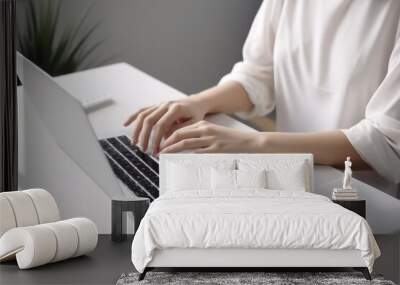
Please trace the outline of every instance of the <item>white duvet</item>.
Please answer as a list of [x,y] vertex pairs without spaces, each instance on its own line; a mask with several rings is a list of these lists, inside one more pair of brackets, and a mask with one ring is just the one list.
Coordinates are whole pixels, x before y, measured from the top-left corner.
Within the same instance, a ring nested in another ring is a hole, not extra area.
[[359,249],[367,266],[371,272],[374,261],[380,255],[380,251],[372,234],[370,227],[362,217],[334,203],[327,198],[319,195],[303,192],[293,191],[249,190],[221,193],[217,196],[203,193],[200,197],[197,191],[174,192],[165,194],[153,202],[142,221],[134,238],[132,246],[132,261],[136,269],[141,273],[152,258],[155,249],[175,248],[244,248],[335,249]]

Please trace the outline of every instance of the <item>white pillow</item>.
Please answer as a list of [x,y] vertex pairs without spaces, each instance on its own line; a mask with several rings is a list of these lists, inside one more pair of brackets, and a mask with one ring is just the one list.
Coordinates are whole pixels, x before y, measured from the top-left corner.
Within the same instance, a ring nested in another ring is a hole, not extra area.
[[171,161],[167,163],[166,168],[167,175],[166,180],[166,191],[204,190],[211,190],[211,168],[220,169],[235,169],[235,160],[224,160],[212,162],[213,163],[203,161],[193,162],[186,160],[177,160],[173,162]]
[[267,180],[266,173],[265,169],[259,170],[237,170],[221,169],[217,169],[213,168],[211,171],[211,179],[212,183],[211,188],[214,190],[238,190],[242,188],[267,188]]
[[307,180],[309,170],[305,161],[301,160],[280,159],[272,160],[264,160],[260,159],[250,160],[240,159],[237,161],[238,165],[238,169],[243,170],[255,170],[266,169],[267,177],[267,188],[273,190],[305,191],[309,191],[307,190],[310,189],[310,181]]
[[220,169],[212,168],[211,173],[211,189],[214,190],[227,190],[231,191],[236,189],[236,170],[224,169]]
[[261,169],[263,170],[235,170],[236,174],[236,178],[237,188],[267,188],[267,173],[265,169]]
[[205,167],[191,166],[187,166],[179,164],[171,163],[168,167],[167,171],[168,175],[167,180],[167,191],[181,191],[197,189],[210,189],[210,180],[205,179],[205,177],[209,176],[207,172],[209,172],[210,168]]

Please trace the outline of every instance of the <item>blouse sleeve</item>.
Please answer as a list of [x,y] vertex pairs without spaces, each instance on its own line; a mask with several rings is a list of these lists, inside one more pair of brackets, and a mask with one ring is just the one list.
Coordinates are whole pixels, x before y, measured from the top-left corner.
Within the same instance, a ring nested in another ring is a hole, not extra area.
[[240,117],[247,118],[265,115],[271,112],[275,106],[275,102],[273,86],[273,53],[276,27],[281,13],[281,6],[283,1],[277,0],[264,0],[255,18],[243,48],[243,60],[235,64],[230,74],[223,77],[220,82],[221,83],[228,81],[235,81],[241,84],[246,91],[253,105],[253,109],[249,112],[241,112],[236,114]]
[[362,158],[381,175],[396,183],[400,183],[400,35],[399,30],[397,38],[397,41],[391,55],[389,63],[387,75],[368,103],[367,106],[364,119],[354,126],[343,131],[353,146]]

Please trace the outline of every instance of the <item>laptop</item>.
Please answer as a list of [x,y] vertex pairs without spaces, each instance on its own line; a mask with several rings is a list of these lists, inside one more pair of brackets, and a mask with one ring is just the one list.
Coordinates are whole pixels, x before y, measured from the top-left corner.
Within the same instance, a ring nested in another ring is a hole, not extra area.
[[22,55],[17,52],[17,73],[24,87],[24,93],[37,111],[40,119],[54,139],[58,146],[111,198],[125,196],[127,191],[137,197],[148,198],[151,202],[159,196],[159,167],[157,158],[141,151],[138,147],[131,145],[130,140],[127,136],[123,135],[98,140],[81,103],[64,89],[50,76]]

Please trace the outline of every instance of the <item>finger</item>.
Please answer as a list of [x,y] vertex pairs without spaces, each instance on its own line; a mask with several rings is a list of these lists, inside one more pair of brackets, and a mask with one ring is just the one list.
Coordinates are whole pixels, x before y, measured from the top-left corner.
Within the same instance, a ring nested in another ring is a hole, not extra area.
[[160,149],[160,144],[162,139],[165,135],[167,131],[167,130],[171,129],[171,126],[173,126],[175,121],[177,121],[182,115],[180,111],[173,108],[170,108],[155,125],[153,136],[153,150],[154,154],[158,153]]
[[140,108],[140,109],[130,116],[128,118],[124,123],[124,125],[125,127],[129,125],[136,119],[139,114],[155,106],[150,106],[148,107]]
[[159,107],[146,117],[143,122],[142,129],[139,136],[139,144],[143,152],[147,150],[149,142],[149,138],[153,127],[162,116],[166,113],[168,109],[166,105],[165,104]]
[[165,148],[160,152],[163,153],[173,153],[182,151],[186,150],[190,150],[202,148],[209,146],[212,142],[212,139],[209,137],[203,137],[201,138],[191,138],[182,140]]
[[189,130],[189,133],[194,133],[196,137],[207,136],[211,135],[210,128],[203,122],[205,121],[200,121],[198,122],[194,122],[191,124],[186,124],[179,127],[176,131],[166,138],[166,139],[163,144],[163,148],[164,147],[172,142],[172,143],[185,138],[189,138],[185,135]]
[[156,109],[158,107],[151,107],[143,111],[136,117],[133,129],[132,135],[132,139],[131,139],[133,144],[137,144],[139,135],[143,126],[144,119]]
[[167,138],[176,131],[183,128],[187,126],[193,125],[195,122],[195,120],[191,119],[183,122],[173,124],[171,128],[164,134],[165,138]]
[[186,139],[199,138],[202,136],[201,130],[200,130],[196,128],[191,128],[191,126],[189,126],[179,130],[174,133],[164,141],[160,149],[164,149],[178,142]]
[[215,147],[211,145],[211,146],[206,147],[202,148],[195,149],[194,148],[193,153],[199,154],[208,153],[219,153],[222,151],[218,151]]

